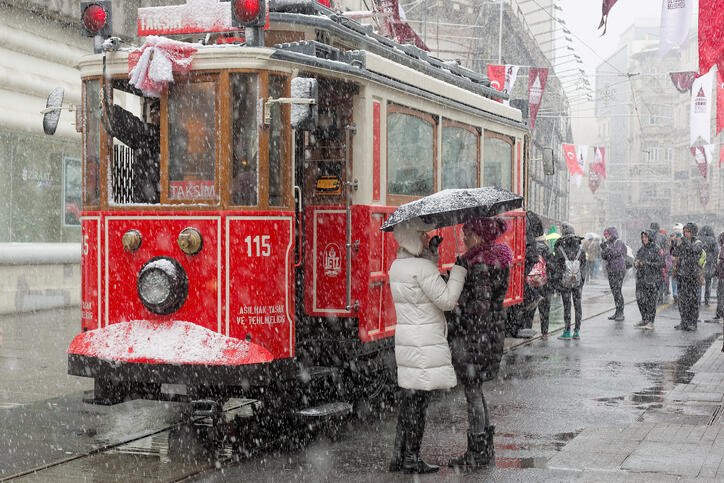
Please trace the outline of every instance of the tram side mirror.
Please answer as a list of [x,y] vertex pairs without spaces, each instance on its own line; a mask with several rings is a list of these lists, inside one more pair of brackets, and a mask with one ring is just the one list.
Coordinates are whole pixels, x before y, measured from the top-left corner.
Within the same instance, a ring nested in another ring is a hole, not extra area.
[[542,149],[542,153],[543,169],[545,175],[551,175],[555,174],[555,165],[553,155],[553,148],[547,147]]
[[308,102],[303,103],[291,102],[291,127],[296,130],[312,130],[316,129],[318,122],[318,84],[316,79],[298,77],[291,80],[291,97],[295,100],[305,100]]
[[47,99],[46,108],[40,112],[43,114],[43,129],[46,135],[53,135],[56,131],[60,116],[64,97],[64,89],[61,87],[57,87],[52,90]]

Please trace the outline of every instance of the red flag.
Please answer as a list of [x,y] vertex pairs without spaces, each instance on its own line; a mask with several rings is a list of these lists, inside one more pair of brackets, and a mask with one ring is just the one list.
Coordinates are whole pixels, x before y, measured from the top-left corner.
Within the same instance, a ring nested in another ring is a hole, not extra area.
[[720,131],[724,128],[724,73],[720,70],[717,74],[716,88],[717,100],[717,125],[715,135],[718,135]]
[[602,16],[601,21],[597,29],[604,27],[604,32],[600,35],[605,35],[607,26],[607,21],[609,12],[617,0],[603,0],[602,7]]
[[690,90],[693,83],[696,77],[696,73],[692,71],[685,71],[683,72],[671,72],[670,77],[676,88],[680,93],[684,93]]
[[578,173],[582,175],[584,174],[581,170],[579,165],[577,156],[575,146],[571,144],[566,144],[562,144],[562,145],[567,166],[572,175]]
[[696,147],[691,147],[690,150],[700,171],[700,172],[705,179],[707,178],[708,167],[705,150],[703,146]]
[[594,161],[590,171],[601,175],[604,179],[606,178],[605,161],[605,148],[601,147],[594,147]]
[[548,75],[548,68],[537,68],[531,67],[529,70],[529,111],[530,127],[531,131],[534,129],[536,117],[540,106]]
[[[505,78],[506,77],[505,72],[505,65],[487,65],[487,74],[489,79],[491,83],[491,87],[497,90],[502,92],[504,88]],[[493,99],[499,102],[503,102],[499,99]]]
[[724,31],[724,0],[699,0],[699,28],[698,33],[699,55],[699,75],[707,74],[713,65],[717,65],[720,72],[724,71]]

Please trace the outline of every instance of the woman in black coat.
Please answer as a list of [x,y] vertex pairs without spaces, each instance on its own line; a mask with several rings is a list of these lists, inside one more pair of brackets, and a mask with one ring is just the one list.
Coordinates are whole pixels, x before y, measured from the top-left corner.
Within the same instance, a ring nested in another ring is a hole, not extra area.
[[455,467],[479,468],[487,465],[494,460],[494,449],[493,444],[494,426],[490,425],[487,407],[482,390],[482,383],[497,376],[503,351],[506,318],[503,304],[507,290],[513,253],[506,243],[495,243],[496,239],[506,231],[506,224],[502,219],[490,218],[479,218],[463,225],[464,238],[467,251],[459,260],[468,270],[458,307],[448,314],[448,335],[454,368],[458,379],[463,385],[467,403],[469,428],[467,434],[468,450],[461,456],[450,460],[449,465]]
[[633,326],[637,328],[653,329],[656,312],[656,304],[658,296],[658,291],[663,279],[663,270],[665,266],[663,251],[655,242],[655,232],[651,230],[646,230],[641,233],[642,245],[637,252],[634,262],[636,270],[636,297],[642,320]]

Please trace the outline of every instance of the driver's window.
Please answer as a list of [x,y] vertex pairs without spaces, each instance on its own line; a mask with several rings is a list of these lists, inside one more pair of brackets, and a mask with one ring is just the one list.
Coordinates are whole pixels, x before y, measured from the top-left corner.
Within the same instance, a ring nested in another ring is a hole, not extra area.
[[216,118],[216,82],[209,80],[202,80],[174,84],[169,87],[168,104],[168,199],[172,201],[217,200],[216,183],[215,179],[217,151],[216,140],[217,127]]

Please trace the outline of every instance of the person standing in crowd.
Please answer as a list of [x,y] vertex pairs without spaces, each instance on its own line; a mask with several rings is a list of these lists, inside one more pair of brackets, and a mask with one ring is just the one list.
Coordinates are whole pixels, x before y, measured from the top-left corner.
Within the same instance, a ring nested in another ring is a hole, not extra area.
[[601,244],[601,257],[606,263],[606,268],[608,275],[609,284],[615,304],[616,309],[614,314],[607,318],[610,320],[621,321],[625,320],[624,313],[624,301],[622,293],[622,287],[626,269],[625,261],[626,253],[626,247],[624,243],[618,239],[618,233],[615,227],[609,227],[604,230],[604,240]]
[[395,337],[395,353],[401,397],[393,455],[389,470],[420,474],[435,472],[440,467],[426,464],[420,457],[420,448],[424,432],[426,412],[432,390],[453,388],[457,383],[447,339],[447,325],[444,312],[454,308],[462,290],[467,270],[461,265],[453,265],[447,284],[441,276],[435,263],[426,254],[429,242],[427,232],[434,226],[424,224],[418,217],[395,226],[393,234],[399,246],[396,257],[389,270],[390,287],[397,315],[397,323]]
[[467,251],[461,257],[461,263],[467,267],[467,274],[458,307],[448,315],[449,331],[448,335],[455,373],[463,385],[467,404],[468,421],[467,450],[463,455],[450,459],[449,466],[470,469],[484,467],[494,461],[494,426],[490,424],[489,414],[482,388],[483,381],[494,379],[497,375],[504,348],[505,314],[503,305],[508,286],[513,253],[507,244],[494,241],[507,230],[505,221],[498,218],[478,218],[463,225],[464,241]]
[[564,310],[564,333],[558,338],[564,340],[570,340],[571,314],[571,299],[572,297],[575,313],[575,324],[572,339],[580,339],[580,331],[582,316],[581,295],[584,282],[584,277],[586,262],[586,256],[581,243],[581,237],[577,236],[572,225],[565,223],[561,223],[561,236],[556,245],[557,249],[553,257],[552,268],[552,275],[554,287],[560,293]]
[[699,234],[699,239],[702,243],[704,249],[706,253],[706,261],[703,268],[704,282],[705,280],[704,291],[704,303],[708,308],[710,305],[710,296],[711,286],[719,254],[719,248],[712,226],[704,225]]
[[679,310],[682,322],[674,328],[681,330],[692,331],[696,330],[699,314],[698,292],[703,280],[703,276],[699,261],[703,251],[702,243],[696,237],[698,230],[697,224],[687,223],[683,229],[683,237],[677,237],[671,248],[672,256],[678,259],[675,269],[679,295]]
[[[660,229],[660,224],[656,222],[652,222],[649,228],[654,234],[654,239],[652,240],[657,247],[661,250],[664,251],[668,240],[665,233]],[[661,282],[659,287],[657,299],[659,303],[663,303],[663,298],[665,290],[666,276],[662,267],[662,275]]]
[[[528,231],[526,231],[527,243],[535,248],[535,254],[543,259],[546,269],[546,274],[547,282],[536,290],[540,296],[540,300],[537,305],[540,318],[540,330],[542,339],[548,339],[550,305],[554,290],[550,272],[552,269],[552,254],[548,246],[544,241],[544,232],[542,223],[538,215],[528,210],[526,217],[526,230],[531,225],[531,231],[530,235],[532,239],[528,239]],[[535,306],[529,313],[531,328],[534,317],[536,308]]]
[[634,262],[636,270],[636,297],[642,320],[633,326],[637,328],[653,329],[656,312],[656,305],[662,277],[662,271],[665,266],[663,251],[655,242],[656,231],[650,229],[641,232],[641,241],[642,245],[637,252]]
[[679,223],[674,224],[672,233],[669,239],[669,253],[672,259],[671,277],[671,290],[674,303],[678,305],[678,281],[676,277],[676,267],[678,263],[678,258],[673,255],[671,249],[683,235],[683,224]]
[[717,305],[715,317],[710,321],[716,323],[721,323],[724,318],[724,231],[718,235],[718,242],[720,248],[715,269],[715,275],[717,278]]
[[600,256],[600,242],[598,238],[593,238],[588,240],[588,244],[586,248],[586,272],[587,274],[586,281],[596,278],[598,273],[598,267]]

